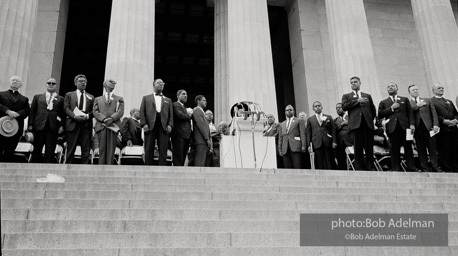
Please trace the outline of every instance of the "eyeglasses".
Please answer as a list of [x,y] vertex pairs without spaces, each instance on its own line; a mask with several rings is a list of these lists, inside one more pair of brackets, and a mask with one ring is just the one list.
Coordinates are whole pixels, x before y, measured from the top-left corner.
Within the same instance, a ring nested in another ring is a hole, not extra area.
[[48,85],[56,85],[58,83],[52,82],[47,82]]
[[294,111],[291,109],[286,109],[286,111]]

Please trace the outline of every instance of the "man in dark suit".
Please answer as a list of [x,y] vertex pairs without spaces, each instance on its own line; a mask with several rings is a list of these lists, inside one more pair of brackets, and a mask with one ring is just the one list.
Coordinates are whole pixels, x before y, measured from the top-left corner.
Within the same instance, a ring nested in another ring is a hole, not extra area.
[[280,155],[283,157],[284,168],[289,168],[300,169],[302,164],[301,153],[306,151],[306,133],[305,129],[304,120],[294,117],[294,109],[290,104],[285,108],[285,112],[287,119],[280,124],[278,147]]
[[440,125],[440,131],[437,135],[437,141],[439,157],[439,162],[441,167],[444,172],[458,172],[458,126],[458,113],[452,101],[444,98],[443,96],[444,92],[444,86],[441,84],[436,84],[433,88],[434,97],[431,98],[431,102],[434,104]]
[[315,165],[316,169],[335,169],[336,165],[333,151],[337,146],[336,140],[334,123],[331,116],[322,113],[322,104],[316,100],[313,104],[314,115],[307,119],[307,146],[310,153],[315,152]]
[[173,166],[184,166],[186,155],[189,149],[189,145],[192,131],[191,126],[192,110],[190,109],[187,110],[184,105],[187,101],[187,92],[184,90],[179,90],[177,93],[177,102],[173,102],[174,127],[171,138],[172,142],[173,154]]
[[[420,164],[420,170],[426,172],[430,171],[439,172],[438,158],[436,144],[436,136],[430,137],[430,131],[434,131],[436,134],[439,130],[439,124],[437,115],[434,104],[432,104],[430,99],[422,98],[419,97],[419,88],[415,85],[410,85],[408,88],[409,93],[412,97],[410,101],[411,107],[414,115],[415,125],[415,133],[414,135],[416,143]],[[428,151],[431,165],[431,169],[428,165]]]
[[[342,100],[342,109],[348,112],[348,125],[349,131],[353,133],[354,139],[355,165],[355,170],[374,170],[373,159],[374,129],[374,119],[376,116],[376,110],[371,95],[360,91],[361,82],[359,77],[352,77],[350,80],[352,92],[343,95]],[[365,151],[365,157],[363,156]]]
[[140,108],[140,115],[141,125],[144,131],[145,135],[144,150],[145,148],[145,165],[152,165],[153,163],[155,145],[157,139],[158,143],[159,159],[158,164],[164,166],[166,165],[167,153],[171,134],[174,122],[173,117],[173,108],[171,99],[163,95],[164,83],[162,79],[156,79],[153,83],[153,89],[154,93],[143,97]]
[[336,107],[336,111],[338,116],[334,120],[334,124],[336,131],[336,136],[337,146],[335,150],[338,163],[338,170],[346,170],[347,168],[345,148],[353,145],[354,140],[353,135],[354,134],[349,132],[348,123],[348,117],[345,113],[342,108],[342,104],[337,102]]
[[402,171],[401,162],[400,150],[402,146],[404,147],[405,157],[407,167],[407,171],[415,171],[415,167],[413,155],[412,142],[406,140],[406,130],[410,127],[412,134],[415,132],[415,123],[409,99],[405,97],[397,96],[398,87],[396,83],[389,83],[387,89],[389,96],[387,99],[381,101],[379,105],[378,116],[381,119],[385,118],[386,126],[386,131],[391,143],[391,165],[393,171]]
[[124,113],[124,101],[122,97],[114,95],[113,91],[117,82],[111,79],[106,79],[103,84],[105,91],[104,95],[96,98],[94,102],[94,108],[93,112],[96,122],[94,130],[98,139],[99,147],[99,157],[98,164],[110,165],[114,163],[114,154],[116,149],[119,129],[121,122],[120,120]]
[[141,146],[143,145],[143,140],[141,136],[142,130],[140,124],[140,110],[137,108],[132,108],[130,111],[130,117],[128,118],[124,118],[121,124],[122,145],[123,147],[136,145]]
[[[35,95],[32,101],[31,110],[28,122],[28,130],[34,134],[34,140],[33,144],[34,148],[32,156],[32,162],[38,163],[42,162],[49,163],[56,163],[55,151],[58,135],[63,133],[63,128],[65,115],[64,110],[64,98],[56,93],[57,81],[53,78],[48,78],[46,84],[47,91],[44,93]],[[44,145],[45,147],[45,156],[43,160],[42,151]]]
[[275,118],[272,114],[268,114],[266,115],[267,119],[268,119],[263,131],[263,136],[271,137],[275,137],[276,154],[277,162],[277,168],[283,168],[283,162],[282,157],[281,157],[279,152],[278,141],[280,126],[280,124],[275,122]]
[[6,91],[0,92],[0,117],[8,116],[12,119],[16,119],[18,123],[19,128],[17,133],[10,137],[6,137],[0,134],[0,162],[6,162],[11,160],[14,154],[14,152],[24,131],[24,119],[29,115],[30,111],[30,107],[28,98],[19,93],[18,91],[22,84],[21,78],[17,76],[12,76],[9,81],[10,89]]
[[212,143],[211,139],[210,134],[209,124],[204,111],[204,108],[206,108],[207,104],[206,98],[202,95],[198,95],[195,99],[196,106],[193,111],[192,119],[193,125],[193,142],[195,146],[195,155],[194,166],[205,166],[207,157],[212,147]]
[[81,164],[90,164],[90,151],[92,142],[93,114],[93,108],[94,96],[93,96],[85,91],[87,83],[87,79],[85,75],[79,74],[74,78],[74,82],[77,89],[76,91],[69,92],[65,95],[64,102],[64,111],[67,117],[65,126],[67,146],[66,159],[66,163],[72,164],[74,160],[74,155],[77,145],[81,145]]

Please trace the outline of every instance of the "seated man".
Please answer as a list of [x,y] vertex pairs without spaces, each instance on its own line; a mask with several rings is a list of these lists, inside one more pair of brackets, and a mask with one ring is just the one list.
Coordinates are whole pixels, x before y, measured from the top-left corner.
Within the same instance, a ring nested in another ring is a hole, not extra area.
[[141,132],[142,132],[140,124],[140,112],[138,108],[132,108],[130,111],[130,118],[124,118],[121,125],[122,143],[122,147],[128,146],[139,145],[139,146],[143,145],[143,140],[141,136]]

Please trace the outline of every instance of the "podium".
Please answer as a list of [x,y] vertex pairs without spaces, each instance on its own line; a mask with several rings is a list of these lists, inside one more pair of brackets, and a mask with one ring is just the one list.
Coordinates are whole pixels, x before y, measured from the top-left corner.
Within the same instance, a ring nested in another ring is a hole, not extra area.
[[264,123],[268,120],[265,118],[260,118],[258,121],[255,113],[246,119],[243,117],[233,117],[231,128],[235,131],[235,135],[223,136],[220,145],[220,166],[228,168],[258,168],[256,169],[266,168],[270,169],[277,168],[276,157],[276,152],[275,137],[267,137],[263,136]]

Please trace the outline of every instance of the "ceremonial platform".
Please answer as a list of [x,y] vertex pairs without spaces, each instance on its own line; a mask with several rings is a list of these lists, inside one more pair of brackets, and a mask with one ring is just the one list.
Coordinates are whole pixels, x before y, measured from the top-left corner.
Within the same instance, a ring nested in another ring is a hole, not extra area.
[[[1,246],[3,256],[72,256],[95,255],[99,256],[162,255],[193,255],[197,256],[238,255],[264,256],[345,255],[458,255],[458,175],[443,173],[411,173],[264,169],[266,170],[223,168],[70,165],[5,164],[0,164],[1,208]],[[300,247],[300,213],[448,213],[448,246],[440,247]],[[64,177],[65,183],[37,183],[37,178],[45,177],[50,173]]]

